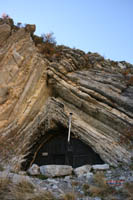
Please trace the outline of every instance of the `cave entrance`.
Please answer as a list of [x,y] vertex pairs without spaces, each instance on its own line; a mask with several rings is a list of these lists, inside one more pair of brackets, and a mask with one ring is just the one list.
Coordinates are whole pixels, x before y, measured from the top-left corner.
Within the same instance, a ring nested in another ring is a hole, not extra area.
[[91,147],[90,147],[82,141],[81,140],[74,137],[73,133],[71,133],[71,136],[70,145],[69,147],[67,142],[68,134],[68,129],[61,126],[57,128],[59,129],[48,131],[46,135],[45,136],[45,140],[42,139],[39,146],[36,150],[33,157],[35,158],[30,163],[30,165],[34,163],[40,166],[44,165],[53,164],[58,164],[62,165],[66,164],[70,165],[74,168],[87,164],[103,164],[104,162],[97,153],[94,152]]

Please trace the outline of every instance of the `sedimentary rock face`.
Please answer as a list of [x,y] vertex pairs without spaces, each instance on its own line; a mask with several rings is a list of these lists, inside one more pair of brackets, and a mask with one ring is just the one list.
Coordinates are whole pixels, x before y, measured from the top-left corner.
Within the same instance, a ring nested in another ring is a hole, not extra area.
[[[1,157],[3,162],[6,161],[15,168],[20,168],[22,163],[29,153],[33,160],[41,144],[47,138],[46,134],[50,130],[58,129],[60,125],[68,129],[68,123],[69,113],[73,112],[71,130],[74,136],[77,137],[91,147],[101,158],[105,162],[116,166],[120,163],[130,163],[131,156],[132,136],[131,132],[133,123],[133,83],[132,85],[133,69],[131,64],[125,62],[120,64],[106,59],[96,53],[90,53],[86,54],[82,51],[73,49],[63,46],[54,47],[54,52],[52,49],[52,54],[47,55],[39,53],[38,49],[31,37],[30,33],[23,28],[13,31],[8,24],[0,25],[0,88],[0,139]],[[122,69],[121,64],[125,66]]]

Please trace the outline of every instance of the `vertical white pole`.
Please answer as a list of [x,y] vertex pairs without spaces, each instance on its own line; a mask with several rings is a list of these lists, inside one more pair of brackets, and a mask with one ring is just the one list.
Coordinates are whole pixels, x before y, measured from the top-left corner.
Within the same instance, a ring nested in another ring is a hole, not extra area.
[[69,113],[69,124],[68,137],[68,144],[70,142],[70,138],[71,126],[72,114],[73,113]]

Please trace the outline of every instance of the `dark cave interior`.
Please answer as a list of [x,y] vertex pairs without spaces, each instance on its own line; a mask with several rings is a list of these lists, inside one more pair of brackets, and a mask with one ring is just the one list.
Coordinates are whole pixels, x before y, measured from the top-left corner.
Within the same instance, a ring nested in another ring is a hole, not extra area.
[[49,130],[44,136],[40,138],[30,151],[30,154],[26,157],[26,161],[22,164],[22,170],[26,170],[34,163],[40,166],[45,165],[54,164],[63,165],[65,164],[70,165],[74,168],[87,164],[103,164],[104,162],[97,153],[92,150],[92,148],[79,139],[75,138],[72,132],[71,135],[70,144],[67,143],[68,129],[60,125],[59,125],[57,129]]

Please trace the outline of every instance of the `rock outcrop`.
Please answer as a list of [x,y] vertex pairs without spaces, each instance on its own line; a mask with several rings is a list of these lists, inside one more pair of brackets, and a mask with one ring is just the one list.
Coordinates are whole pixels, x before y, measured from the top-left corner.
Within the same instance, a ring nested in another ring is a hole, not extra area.
[[[125,62],[117,62],[106,60],[97,53],[91,53],[85,54],[83,51],[62,46],[57,47],[58,53],[58,60],[55,52],[49,60],[44,54],[41,54],[38,48],[35,44],[31,36],[31,32],[23,28],[14,29],[10,24],[5,23],[0,25],[0,113],[0,136],[1,162],[8,162],[14,169],[19,170],[27,155],[32,151],[33,156],[45,135],[48,130],[55,129],[61,124],[64,127],[68,128],[68,117],[70,112],[73,112],[72,125],[72,131],[74,135],[82,140],[91,147],[94,151],[98,153],[105,162],[115,166],[122,163],[126,164],[131,162],[132,151],[131,147],[133,142],[132,130],[133,124],[133,66]],[[31,30],[36,29],[32,24]],[[30,30],[29,24],[27,29]]]

